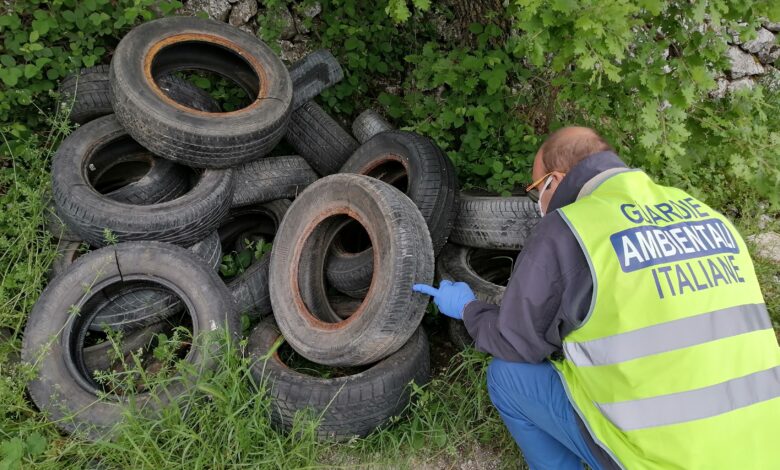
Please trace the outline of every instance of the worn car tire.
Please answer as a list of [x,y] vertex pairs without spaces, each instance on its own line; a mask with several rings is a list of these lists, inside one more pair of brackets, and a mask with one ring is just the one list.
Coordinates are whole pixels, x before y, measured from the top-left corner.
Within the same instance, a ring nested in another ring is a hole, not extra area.
[[527,197],[522,196],[512,197],[490,197],[462,194],[458,209],[457,217],[450,236],[450,241],[458,244],[477,248],[519,250],[523,245],[526,238],[540,219],[536,204]]
[[[434,254],[438,254],[448,237],[454,221],[459,191],[454,167],[448,157],[429,139],[411,132],[389,131],[377,135],[358,149],[342,167],[341,172],[368,175],[391,184],[404,191],[420,210],[427,223],[433,244]],[[332,286],[346,294],[359,297],[364,295],[371,279],[372,267],[372,250],[368,249],[358,253],[349,253],[337,237],[326,266],[327,279]]]
[[[117,290],[105,295],[104,303],[89,328],[92,331],[101,331],[107,328],[118,331],[127,331],[139,328],[169,317],[181,311],[184,305],[168,292],[157,289],[149,289],[140,283],[129,288]],[[49,269],[48,276],[50,280],[66,272],[77,259],[85,253],[83,242],[60,240],[57,247],[57,254]],[[219,235],[216,231],[202,240],[188,248],[204,262],[216,270],[220,266],[221,256],[221,247]]]
[[108,81],[109,65],[99,65],[92,67],[84,68],[64,78],[59,87],[59,91],[64,105],[71,108],[68,117],[74,123],[82,124],[101,116],[113,113],[113,109],[111,105]]
[[344,76],[343,70],[337,60],[330,51],[322,49],[312,52],[290,66],[289,71],[293,86],[293,100],[292,107],[293,111],[317,96],[323,91],[341,81]]
[[[465,282],[471,287],[477,299],[494,304],[500,304],[509,278],[512,274],[513,268],[518,252],[513,250],[479,249],[448,243],[437,258],[437,276],[439,281],[446,279]],[[449,336],[452,342],[457,348],[462,349],[474,343],[462,321],[447,318],[447,327]]]
[[[109,71],[110,65],[98,65],[92,67],[84,68],[68,76],[61,82],[59,90],[65,104],[69,107],[72,100],[69,118],[72,122],[83,124],[103,115],[112,114],[113,110],[110,98]],[[189,82],[173,75],[165,75],[159,79],[161,89],[172,99],[178,102],[202,111],[219,112],[220,108],[218,104],[208,93]]]
[[[433,250],[425,222],[415,204],[397,189],[379,180],[361,175],[337,174],[319,180],[307,188],[291,205],[277,233],[271,255],[270,274],[270,293],[274,314],[281,330],[293,348],[307,359],[326,365],[360,365],[375,362],[398,350],[409,338],[420,323],[427,303],[427,297],[410,291],[410,286],[416,283],[430,283],[433,278]],[[341,320],[329,304],[323,272],[328,245],[333,241],[334,231],[348,218],[356,219],[366,228],[374,248],[374,278],[360,308],[346,320]]]
[[439,280],[449,280],[466,282],[479,300],[495,304],[500,304],[508,280],[512,273],[514,263],[519,251],[510,250],[479,249],[448,243],[437,258],[437,268]]
[[291,431],[296,413],[308,409],[321,419],[315,433],[319,440],[343,441],[355,436],[363,437],[403,413],[410,399],[411,381],[421,387],[430,380],[430,361],[428,341],[422,327],[418,327],[406,344],[393,354],[357,374],[327,379],[310,376],[294,370],[285,365],[278,354],[268,354],[281,334],[271,317],[257,325],[250,335],[248,345],[249,354],[255,359],[251,369],[256,384],[268,384],[268,392],[271,398],[271,421],[274,426],[286,432]]
[[232,201],[232,207],[244,206],[268,202],[280,199],[293,199],[307,186],[318,179],[318,175],[314,172],[305,160],[298,156],[279,156],[277,157],[268,157],[248,163],[234,170],[236,183]]
[[193,187],[185,194],[173,200],[157,204],[143,205],[132,205],[115,201],[94,190],[84,169],[88,168],[91,161],[103,152],[114,151],[131,153],[139,149],[140,145],[128,137],[114,115],[99,118],[84,125],[69,135],[61,144],[55,155],[52,166],[52,190],[57,210],[66,225],[92,246],[101,246],[105,244],[104,229],[109,229],[118,241],[141,240],[155,240],[188,246],[204,238],[216,228],[229,209],[234,185],[232,170],[206,170],[202,172]]
[[81,237],[69,229],[65,224],[62,218],[58,213],[52,196],[50,192],[45,191],[42,198],[43,204],[43,212],[44,227],[53,237],[56,241],[80,241]]
[[[184,307],[183,303],[174,296],[168,292],[139,285],[132,288],[122,289],[112,295],[108,295],[106,303],[95,317],[89,328],[93,331],[100,331],[106,328],[118,331],[128,331],[140,328],[160,321],[181,312]],[[216,271],[220,264],[222,251],[218,233],[214,231],[204,239],[188,248],[198,258]]]
[[305,159],[318,174],[324,176],[336,173],[358,147],[358,142],[329,114],[313,101],[309,101],[299,107],[292,115],[285,138],[298,154]]
[[[264,204],[244,207],[231,210],[227,220],[220,228],[220,238],[225,250],[241,251],[244,247],[244,239],[254,240],[261,237],[268,242],[272,242],[285,214],[291,205],[289,200],[283,199]],[[241,314],[246,314],[253,319],[258,319],[272,312],[269,290],[269,272],[270,254],[266,253],[259,259],[255,261],[243,272],[226,283],[236,303],[236,310]]]
[[[97,384],[87,371],[83,357],[83,338],[95,312],[83,312],[79,315],[72,314],[74,308],[78,310],[93,297],[105,289],[123,282],[147,281],[156,282],[177,293],[187,305],[192,321],[195,338],[186,357],[196,371],[206,371],[214,366],[218,344],[208,332],[223,328],[232,334],[240,330],[229,292],[212,268],[192,257],[191,252],[173,245],[154,242],[130,242],[104,248],[82,256],[67,272],[48,285],[34,306],[28,318],[23,341],[23,362],[35,367],[35,376],[28,386],[29,393],[36,405],[62,430],[69,433],[79,430],[85,438],[92,440],[104,438],[127,411],[131,397],[115,394],[103,399]],[[157,409],[189,390],[192,380],[178,374],[171,381],[159,386],[154,397],[147,393],[133,394],[134,407],[142,412]],[[85,293],[84,284],[92,288]]]
[[352,124],[352,132],[356,139],[362,144],[369,140],[379,133],[389,131],[394,129],[392,125],[386,120],[376,111],[372,109],[366,109],[355,118]]
[[[60,239],[56,249],[57,254],[49,269],[49,279],[53,279],[67,270],[76,260],[79,257],[90,250],[84,250],[85,242],[78,240],[73,241]],[[189,247],[193,252],[209,265],[218,269],[221,257],[221,246],[218,233],[215,231],[205,238]]]
[[[156,155],[193,167],[204,168],[227,168],[242,164],[268,154],[284,135],[290,115],[292,99],[292,83],[287,69],[270,48],[257,38],[221,22],[191,17],[168,17],[144,23],[130,31],[119,43],[111,61],[110,76],[112,105],[117,118],[133,138]],[[244,90],[252,101],[250,105],[234,111],[220,113],[204,112],[179,104],[164,93],[155,78],[178,71],[191,69],[206,70],[228,78]]]

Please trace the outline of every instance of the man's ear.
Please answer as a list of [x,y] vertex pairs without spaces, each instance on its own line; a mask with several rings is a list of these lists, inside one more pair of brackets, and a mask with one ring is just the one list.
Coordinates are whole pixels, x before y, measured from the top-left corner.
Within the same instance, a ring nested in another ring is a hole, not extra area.
[[551,175],[553,177],[553,181],[551,182],[551,186],[553,187],[557,187],[561,182],[565,176],[566,174],[562,172],[557,171],[553,171]]

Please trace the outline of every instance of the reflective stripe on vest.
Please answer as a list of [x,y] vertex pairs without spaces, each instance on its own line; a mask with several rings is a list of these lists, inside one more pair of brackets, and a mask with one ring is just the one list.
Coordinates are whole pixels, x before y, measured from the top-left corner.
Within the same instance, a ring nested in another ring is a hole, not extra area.
[[702,419],[731,411],[780,396],[780,366],[769,369],[708,387],[689,391],[630,401],[596,405],[620,430],[627,431]]
[[578,343],[564,343],[564,349],[568,359],[578,367],[604,365],[627,361],[645,356],[669,351],[753,331],[772,328],[765,304],[747,304],[680,319],[594,340]]
[[590,266],[593,282],[592,305],[582,324],[563,339],[564,360],[554,362],[571,401],[593,437],[622,467],[631,469],[708,468],[780,468],[780,448],[775,441],[780,431],[780,352],[747,248],[733,225],[721,214],[679,189],[656,185],[641,171],[627,171],[600,178],[576,202],[558,210],[577,239]]

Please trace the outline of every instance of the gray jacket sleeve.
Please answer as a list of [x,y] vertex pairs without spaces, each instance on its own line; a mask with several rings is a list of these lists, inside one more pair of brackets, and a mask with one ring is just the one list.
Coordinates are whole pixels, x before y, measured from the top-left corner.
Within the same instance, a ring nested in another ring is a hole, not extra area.
[[589,310],[593,283],[587,262],[573,234],[557,212],[553,212],[544,217],[535,228],[518,258],[500,306],[478,301],[470,302],[464,310],[463,316],[466,328],[474,340],[477,349],[508,361],[538,363],[561,349],[562,338],[580,324]]

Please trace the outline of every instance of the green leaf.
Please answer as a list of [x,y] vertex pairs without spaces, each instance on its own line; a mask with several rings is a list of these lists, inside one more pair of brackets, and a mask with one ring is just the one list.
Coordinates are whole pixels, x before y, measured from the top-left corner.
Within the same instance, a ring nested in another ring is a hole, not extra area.
[[665,8],[665,3],[661,0],[639,0],[638,5],[642,8],[646,9],[651,15],[656,16],[660,14]]
[[356,37],[355,36],[351,36],[345,41],[344,46],[346,50],[355,50],[364,48],[365,43]]
[[40,35],[37,30],[34,30],[30,32],[29,39],[30,42],[35,42],[39,39]]
[[553,0],[551,3],[552,10],[566,14],[571,12],[577,9],[578,5],[577,0]]
[[37,432],[33,432],[32,434],[28,436],[26,440],[28,453],[32,456],[36,456],[43,453],[47,447],[47,439]]
[[503,171],[504,167],[503,163],[497,160],[493,162],[492,167],[494,173],[500,173]]
[[38,73],[39,69],[33,64],[26,64],[24,67],[24,77],[28,79],[29,79],[33,77]]
[[0,68],[0,78],[6,85],[10,86],[14,86],[18,83],[18,79],[23,76],[23,71],[18,67]]
[[242,269],[246,269],[252,263],[253,255],[252,250],[245,249],[238,253],[236,257],[237,261],[239,265]]
[[6,67],[13,67],[17,64],[15,60],[11,55],[3,54],[4,55],[0,55],[0,64],[1,64]]
[[38,33],[42,36],[49,32],[51,25],[49,19],[37,19],[32,22],[32,26],[34,31]]
[[430,0],[412,0],[413,5],[419,10],[425,12],[426,12],[430,9],[431,5],[431,4]]
[[76,16],[74,12],[70,10],[64,10],[60,12],[60,16],[66,21],[69,23],[74,23],[76,18]]
[[408,20],[411,15],[411,13],[406,3],[406,0],[389,0],[388,4],[385,11],[395,22],[400,23],[404,23]]
[[15,437],[9,440],[0,442],[0,453],[3,457],[3,463],[16,466],[21,460],[24,454],[25,448],[24,442],[19,437]]

